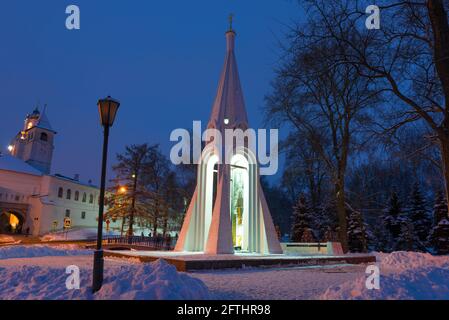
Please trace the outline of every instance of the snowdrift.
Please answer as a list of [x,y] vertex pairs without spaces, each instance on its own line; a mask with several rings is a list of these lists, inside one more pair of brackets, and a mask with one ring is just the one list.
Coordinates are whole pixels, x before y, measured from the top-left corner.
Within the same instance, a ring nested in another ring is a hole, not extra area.
[[184,273],[178,272],[175,267],[160,259],[152,263],[134,266],[125,266],[121,267],[119,272],[115,273],[106,273],[106,280],[100,292],[93,298],[98,299],[115,299],[138,300],[184,300],[205,299],[209,299],[209,292],[207,287],[201,280],[191,277]]
[[390,254],[378,253],[377,257],[379,261],[380,277],[380,290],[368,290],[365,285],[366,277],[362,276],[353,281],[349,281],[345,282],[340,285],[333,286],[326,290],[320,297],[320,299],[340,300],[354,299],[400,300],[406,300],[449,299],[449,256],[433,256],[429,254],[413,252],[394,252]]
[[92,254],[92,250],[76,250],[77,246],[73,245],[67,245],[51,247],[50,246],[38,245],[28,246],[18,245],[16,246],[9,246],[0,248],[0,259],[25,258],[53,256],[74,256]]
[[74,245],[53,246],[37,245],[35,246],[13,246],[0,248],[0,260],[21,258],[25,260],[30,259],[30,265],[0,267],[0,300],[30,299],[35,300],[60,300],[77,299],[100,300],[106,299],[123,300],[155,300],[164,299],[180,300],[209,299],[210,295],[207,287],[203,282],[184,273],[178,272],[175,267],[162,260],[147,264],[128,264],[116,266],[110,266],[105,269],[103,288],[95,294],[91,294],[92,272],[90,264],[80,266],[80,290],[67,290],[66,285],[67,276],[65,267],[39,266],[31,264],[32,258],[41,257],[48,257],[49,261],[54,257],[92,255],[92,250],[81,250]]
[[75,299],[102,300],[106,299],[121,300],[178,300],[209,299],[209,291],[202,281],[176,271],[175,267],[162,260],[158,260],[152,263],[136,265],[128,265],[115,268],[106,268],[104,276],[104,283],[102,289],[95,294],[91,294],[91,270],[84,268],[80,269],[80,290],[67,290],[65,283],[68,275],[65,273],[65,269],[31,266],[23,266],[16,268],[0,268],[0,299],[5,300],[37,300],[62,300]]

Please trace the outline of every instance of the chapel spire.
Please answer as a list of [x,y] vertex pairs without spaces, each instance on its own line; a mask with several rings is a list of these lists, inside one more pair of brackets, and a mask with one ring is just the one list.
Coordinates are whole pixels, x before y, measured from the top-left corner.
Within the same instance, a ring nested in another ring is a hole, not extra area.
[[240,82],[236,59],[234,51],[236,34],[232,26],[233,20],[233,15],[231,14],[229,18],[230,27],[226,34],[226,43],[227,45],[224,66],[221,74],[216,96],[213,104],[212,113],[209,121],[208,128],[215,128],[219,130],[223,130],[226,128],[240,128],[244,130],[248,128],[248,123],[243,94]]

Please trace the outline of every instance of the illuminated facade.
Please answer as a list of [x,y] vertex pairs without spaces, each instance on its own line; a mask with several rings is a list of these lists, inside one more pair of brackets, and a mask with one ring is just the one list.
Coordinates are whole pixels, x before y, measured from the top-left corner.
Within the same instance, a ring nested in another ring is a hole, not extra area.
[[[44,110],[41,114],[36,108],[31,114],[27,115],[23,129],[15,137],[8,148],[10,155],[0,154],[0,233],[29,233],[35,236],[62,230],[65,218],[70,218],[73,228],[95,228],[97,224],[99,189],[89,182],[81,182],[78,175],[71,178],[56,174],[50,174],[54,144],[54,137],[56,133],[52,128]],[[111,227],[120,227],[118,223],[111,223]]]

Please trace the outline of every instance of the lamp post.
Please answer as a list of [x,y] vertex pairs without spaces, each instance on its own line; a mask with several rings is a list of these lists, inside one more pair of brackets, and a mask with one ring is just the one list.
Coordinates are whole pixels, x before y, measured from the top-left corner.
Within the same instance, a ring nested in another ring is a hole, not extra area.
[[98,108],[102,125],[104,129],[103,151],[102,158],[101,181],[99,200],[98,230],[97,233],[97,247],[94,253],[93,280],[92,289],[94,293],[101,289],[103,278],[103,273],[104,265],[102,245],[103,219],[104,208],[105,188],[108,143],[109,133],[109,128],[113,125],[117,111],[120,105],[120,103],[109,96],[106,98],[98,101]]
[[131,242],[131,237],[134,235],[133,224],[134,224],[134,220],[135,204],[136,200],[137,180],[137,173],[134,173],[132,176],[133,182],[132,201],[131,205],[130,224],[128,232],[128,236],[130,237],[129,241],[130,240]]

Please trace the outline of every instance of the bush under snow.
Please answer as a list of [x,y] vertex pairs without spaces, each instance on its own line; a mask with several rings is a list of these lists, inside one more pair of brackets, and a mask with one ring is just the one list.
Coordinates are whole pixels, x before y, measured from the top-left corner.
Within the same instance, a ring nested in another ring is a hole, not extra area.
[[100,292],[95,297],[95,299],[107,299],[156,300],[184,300],[205,299],[209,299],[209,292],[207,287],[201,280],[191,277],[187,274],[178,272],[174,266],[169,264],[163,260],[160,259],[152,263],[134,266],[122,266],[119,272],[109,275],[104,284]]
[[428,253],[398,251],[389,254],[385,253],[376,253],[376,258],[380,263],[381,273],[382,270],[396,272],[404,271],[412,269],[416,269],[424,267],[441,267],[449,265],[449,256],[435,256]]
[[449,256],[433,256],[429,254],[413,252],[394,252],[390,254],[377,254],[380,272],[380,290],[368,290],[365,285],[366,280],[366,276],[362,276],[353,281],[347,281],[342,284],[330,287],[320,297],[320,299],[342,300],[353,299],[374,299],[383,300],[398,299],[402,300],[423,299],[449,299]]

